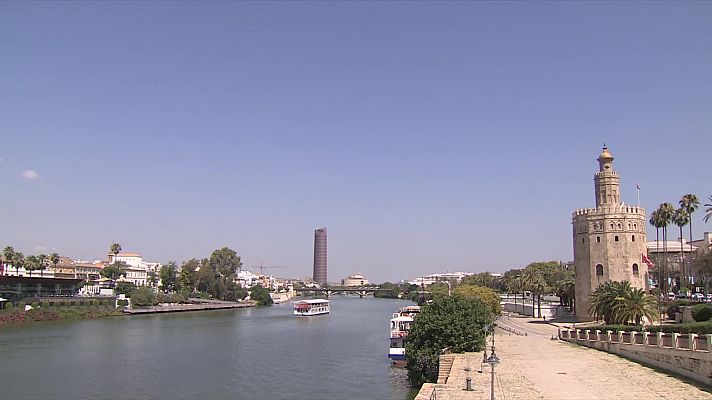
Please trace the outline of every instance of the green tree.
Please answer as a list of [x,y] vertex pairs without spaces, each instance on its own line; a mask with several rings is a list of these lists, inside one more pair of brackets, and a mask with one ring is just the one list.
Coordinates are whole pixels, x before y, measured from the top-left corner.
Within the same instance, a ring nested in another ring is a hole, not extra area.
[[113,281],[115,281],[125,274],[128,266],[124,261],[118,261],[105,267],[100,271],[100,275]]
[[268,306],[274,303],[270,295],[268,290],[264,288],[259,284],[258,284],[250,288],[250,299],[256,301],[258,305],[264,306]]
[[705,209],[705,214],[703,218],[703,220],[706,224],[711,217],[712,219],[712,196],[709,196],[709,203],[706,203],[705,202],[704,207],[708,207]]
[[385,282],[379,286],[379,288],[388,290],[390,291],[385,292],[377,291],[373,293],[374,298],[398,298],[401,292],[401,288],[397,285],[390,282]]
[[10,264],[12,264],[14,259],[16,258],[16,253],[13,247],[11,246],[7,246],[3,251],[3,255],[4,259],[3,261],[5,265]]
[[667,228],[672,221],[673,216],[675,208],[669,203],[662,203],[659,207],[658,211],[660,222],[662,226],[663,240],[664,266],[665,283],[666,293],[670,291],[668,284],[669,273],[667,244],[668,240]]
[[121,281],[122,282],[117,282],[116,285],[115,291],[117,295],[122,294],[126,295],[126,296],[130,297],[132,294],[137,288],[135,284],[131,282]]
[[657,321],[660,315],[658,303],[654,297],[646,293],[645,290],[628,286],[622,296],[616,298],[612,307],[614,322],[618,324],[627,324],[632,321],[634,325],[641,325],[642,318],[646,318],[650,321]]
[[436,381],[438,373],[438,356],[443,349],[448,348],[457,353],[482,351],[485,344],[485,326],[491,325],[494,317],[490,308],[477,297],[453,296],[437,299],[431,304],[423,306],[421,313],[417,316],[409,333],[406,345],[406,356],[409,382],[416,387],[426,381],[432,382]]
[[215,280],[215,291],[214,295],[219,298],[226,299],[226,289],[228,286],[228,282],[234,280],[236,274],[242,267],[241,259],[234,250],[228,248],[228,247],[224,247],[214,251],[211,255],[209,261],[209,265],[214,274]]
[[659,253],[660,245],[659,241],[660,237],[660,228],[662,228],[662,224],[658,210],[655,210],[651,213],[649,221],[650,225],[656,228],[656,256],[655,263],[657,267],[658,277],[658,286],[663,293],[668,294],[664,289],[662,271],[662,263],[659,257]]
[[158,274],[154,271],[151,271],[147,272],[147,285],[153,288],[156,288],[159,280]]
[[25,269],[28,271],[30,278],[32,275],[33,271],[38,269],[39,260],[37,256],[33,255],[31,255],[26,257]]
[[54,252],[49,255],[49,260],[53,266],[55,269],[60,260],[60,256],[58,253]]
[[[689,224],[689,241],[691,242],[693,240],[692,229],[692,216],[694,212],[698,209],[699,205],[699,200],[696,195],[692,194],[684,194],[679,202],[680,207],[685,210],[688,214],[690,219]],[[694,270],[689,272],[694,275]],[[692,245],[690,244],[690,248],[692,249]]]
[[710,293],[708,288],[709,284],[712,279],[712,253],[703,253],[695,258],[693,262],[693,266],[696,274],[705,285],[705,293]]
[[37,256],[37,260],[36,269],[40,271],[40,276],[43,276],[43,271],[47,268],[49,261],[50,263],[49,257],[45,254],[40,254]]
[[683,247],[683,227],[690,223],[690,216],[686,210],[681,208],[674,211],[672,218],[672,222],[679,227],[680,237],[679,236],[680,244],[680,263],[681,283],[681,287],[687,287],[688,281],[686,278]]
[[200,265],[200,260],[192,259],[187,261],[183,262],[180,272],[176,280],[176,286],[179,291],[186,291],[191,292],[198,289],[196,287],[197,281],[196,283],[197,274],[196,269],[199,269]]
[[149,288],[145,286],[142,286],[135,289],[130,295],[132,306],[144,307],[148,306],[152,306],[157,304],[156,300],[156,296],[154,292]]
[[168,264],[162,266],[160,270],[159,274],[161,285],[160,289],[164,292],[169,293],[175,290],[177,275],[177,264],[173,261],[169,261]]
[[121,251],[123,249],[119,243],[112,243],[109,250],[110,254],[113,254],[115,258]]
[[591,301],[589,312],[598,319],[602,318],[606,324],[619,323],[625,323],[620,320],[621,307],[626,307],[620,303],[624,303],[626,294],[630,293],[632,289],[630,282],[624,281],[620,282],[616,281],[610,281],[604,283],[598,287],[590,297]]
[[491,289],[487,287],[472,285],[460,285],[453,290],[453,296],[459,296],[478,299],[487,305],[493,315],[499,315],[501,312],[501,300],[498,294]]

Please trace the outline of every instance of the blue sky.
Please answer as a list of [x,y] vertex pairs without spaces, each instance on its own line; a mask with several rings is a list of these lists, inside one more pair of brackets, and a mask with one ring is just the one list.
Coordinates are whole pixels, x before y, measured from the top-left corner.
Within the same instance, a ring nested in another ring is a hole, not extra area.
[[[570,220],[574,208],[594,206],[593,178],[602,144],[607,142],[622,178],[622,197],[626,203],[636,203],[635,184],[641,184],[641,204],[649,210],[691,192],[704,201],[712,192],[709,157],[712,111],[712,3],[700,2],[24,2],[0,2],[0,243],[30,253],[54,250],[74,258],[102,258],[111,242],[160,262],[206,256],[223,245],[237,250],[246,265],[283,265],[280,276],[311,276],[314,228],[329,227],[329,281],[360,271],[373,281],[397,280],[443,271],[502,271],[537,260],[572,259]],[[712,230],[699,211],[694,217],[694,231]]]

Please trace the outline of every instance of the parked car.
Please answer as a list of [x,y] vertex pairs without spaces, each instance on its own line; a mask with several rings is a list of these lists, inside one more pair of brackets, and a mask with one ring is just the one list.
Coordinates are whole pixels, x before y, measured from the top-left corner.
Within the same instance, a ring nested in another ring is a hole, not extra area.
[[704,294],[700,293],[693,293],[692,295],[692,299],[695,301],[705,301],[706,299]]

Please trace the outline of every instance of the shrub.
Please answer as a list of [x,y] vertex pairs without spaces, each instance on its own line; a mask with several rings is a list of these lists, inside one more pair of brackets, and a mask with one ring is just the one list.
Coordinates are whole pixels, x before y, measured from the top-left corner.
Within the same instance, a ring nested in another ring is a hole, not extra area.
[[697,304],[693,306],[691,311],[693,319],[698,322],[709,321],[712,317],[712,305],[706,304]]
[[18,302],[17,304],[17,308],[21,310],[24,310],[25,308],[25,303],[23,302]]
[[128,306],[128,300],[123,299],[125,300],[118,300],[117,303],[118,306],[124,306],[122,307]]
[[32,308],[37,308],[39,307],[39,303],[37,302],[32,302],[31,305]]
[[702,322],[698,322],[679,324],[665,325],[657,326],[653,326],[649,327],[649,332],[681,333],[712,334],[712,321],[706,321]]
[[638,331],[638,332],[642,331],[642,326],[638,325],[604,325],[599,327],[591,328],[592,331],[597,329],[602,331],[603,332],[610,330],[614,332],[619,331]]
[[49,304],[51,304],[47,301],[43,301],[40,306],[45,309],[49,308]]

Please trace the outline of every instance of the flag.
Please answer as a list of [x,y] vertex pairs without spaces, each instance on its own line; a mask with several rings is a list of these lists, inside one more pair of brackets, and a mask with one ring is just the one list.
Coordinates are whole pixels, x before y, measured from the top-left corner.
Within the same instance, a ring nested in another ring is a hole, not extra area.
[[639,184],[636,184],[636,189],[639,190],[640,190],[640,188]]
[[649,268],[653,268],[655,265],[645,254],[641,254],[642,256],[642,262],[648,265]]

